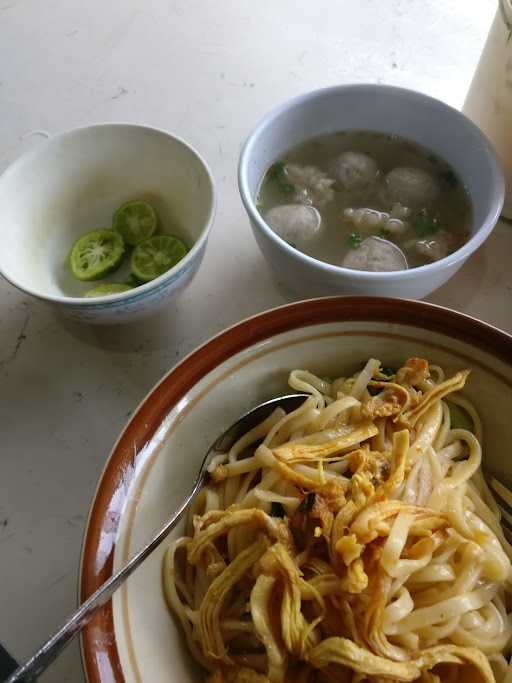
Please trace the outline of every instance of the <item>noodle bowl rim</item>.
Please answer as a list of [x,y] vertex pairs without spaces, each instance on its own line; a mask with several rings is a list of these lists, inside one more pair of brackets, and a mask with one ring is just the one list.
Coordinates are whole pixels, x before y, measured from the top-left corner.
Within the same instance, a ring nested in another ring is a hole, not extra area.
[[[306,300],[278,307],[246,319],[221,332],[193,351],[163,376],[144,398],[126,424],[108,457],[93,498],[84,534],[79,574],[79,599],[83,600],[111,575],[117,534],[121,519],[121,509],[127,501],[129,484],[136,472],[135,463],[136,457],[152,437],[165,416],[198,382],[236,354],[280,334],[332,323],[397,324],[417,330],[440,334],[459,341],[505,363],[512,370],[512,336],[484,322],[441,306],[418,301],[386,298],[349,296]],[[111,603],[107,603],[83,632],[81,640],[82,663],[87,680],[91,683],[126,683],[117,648]],[[512,378],[509,382],[493,368],[471,359],[472,365],[479,365],[512,387]],[[98,663],[98,650],[107,659],[110,669],[108,679]],[[102,560],[99,542],[110,542],[109,551]],[[356,334],[368,334],[369,330],[358,330]],[[385,334],[384,330],[374,332],[376,336]],[[404,338],[404,331],[393,335]],[[123,499],[114,504],[115,495]]]

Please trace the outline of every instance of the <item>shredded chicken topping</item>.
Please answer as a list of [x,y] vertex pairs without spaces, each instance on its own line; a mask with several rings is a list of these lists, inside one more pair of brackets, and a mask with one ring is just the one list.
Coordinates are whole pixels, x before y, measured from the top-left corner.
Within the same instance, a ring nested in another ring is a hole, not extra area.
[[505,657],[512,632],[509,612],[512,549],[505,540],[479,471],[481,456],[481,426],[476,411],[470,407],[471,431],[451,421],[450,402],[465,385],[470,372],[461,369],[445,379],[443,370],[421,358],[411,358],[395,371],[372,359],[354,376],[324,381],[304,370],[290,374],[290,387],[309,395],[298,409],[288,414],[279,409],[212,463],[209,483],[201,492],[190,515],[186,535],[172,543],[164,559],[164,587],[168,604],[180,623],[194,658],[206,669],[206,683],[390,683],[416,681],[423,683],[506,683],[512,675]]

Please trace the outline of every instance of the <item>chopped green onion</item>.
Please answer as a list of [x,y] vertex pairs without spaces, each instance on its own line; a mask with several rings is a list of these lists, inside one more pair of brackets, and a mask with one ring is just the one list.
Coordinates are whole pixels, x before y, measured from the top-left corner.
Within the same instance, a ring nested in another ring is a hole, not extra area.
[[276,182],[283,193],[288,194],[293,193],[295,190],[294,186],[291,183],[287,182],[287,178],[285,168],[286,164],[282,161],[277,161],[269,168],[268,175],[269,179]]
[[362,237],[360,233],[356,232],[351,232],[347,239],[347,244],[350,248],[355,249],[359,248],[362,242]]
[[383,374],[389,377],[393,376],[396,374],[396,370],[394,368],[390,367],[382,367],[380,370],[382,374]]
[[459,182],[457,177],[453,171],[449,170],[441,174],[441,178],[452,188],[453,188],[457,187]]
[[283,505],[281,503],[277,502],[272,502],[271,507],[270,515],[273,517],[278,517],[283,518],[285,515],[285,509]]
[[440,226],[437,218],[432,218],[428,216],[426,212],[423,209],[416,217],[414,221],[414,227],[417,233],[421,237],[426,237],[433,234],[437,233],[440,228]]
[[281,161],[276,161],[270,168],[268,172],[269,179],[277,180],[284,174],[285,168],[285,162]]

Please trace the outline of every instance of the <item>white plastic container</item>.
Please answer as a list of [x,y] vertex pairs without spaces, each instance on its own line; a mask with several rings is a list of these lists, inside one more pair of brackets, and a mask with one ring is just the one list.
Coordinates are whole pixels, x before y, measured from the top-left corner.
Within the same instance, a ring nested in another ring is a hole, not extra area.
[[506,197],[502,213],[506,217],[512,220],[512,36],[512,0],[500,0],[500,5],[497,11],[475,73],[462,111],[477,124],[493,144],[504,171],[506,183]]

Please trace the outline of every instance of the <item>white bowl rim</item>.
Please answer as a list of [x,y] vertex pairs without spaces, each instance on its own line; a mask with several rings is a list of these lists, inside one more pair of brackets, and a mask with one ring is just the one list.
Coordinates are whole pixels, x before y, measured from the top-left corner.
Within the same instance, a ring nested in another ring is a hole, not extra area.
[[211,204],[204,227],[192,247],[187,253],[175,266],[156,278],[125,292],[99,297],[84,298],[61,295],[45,295],[21,283],[14,278],[5,274],[0,263],[0,275],[11,284],[20,290],[37,298],[51,303],[67,306],[78,306],[88,310],[109,307],[113,304],[130,304],[148,294],[164,288],[170,278],[187,267],[201,249],[209,234],[214,222],[217,206],[217,198],[214,180],[210,167],[199,151],[181,137],[161,128],[144,124],[121,121],[117,122],[102,122],[79,126],[57,133],[42,141],[13,161],[0,175],[0,184],[6,176],[17,171],[19,167],[30,162],[35,157],[56,141],[82,133],[89,130],[113,128],[113,129],[130,128],[145,130],[164,135],[179,143],[196,157],[204,169],[211,189]]
[[[241,149],[238,167],[238,182],[241,199],[249,218],[256,223],[259,229],[279,248],[306,265],[334,275],[338,274],[351,277],[357,281],[392,282],[404,281],[414,278],[415,274],[427,275],[441,268],[449,268],[468,258],[487,238],[499,219],[505,196],[505,182],[503,172],[491,144],[479,128],[467,117],[458,110],[442,101],[419,91],[392,85],[372,83],[350,83],[321,88],[298,95],[274,107],[262,118],[247,138]],[[257,209],[249,191],[248,171],[250,158],[254,150],[256,140],[264,129],[282,114],[314,99],[337,92],[366,91],[384,91],[400,94],[413,100],[427,101],[457,118],[479,138],[482,148],[486,151],[490,167],[494,191],[491,200],[492,207],[482,224],[465,244],[453,253],[433,263],[408,269],[403,271],[375,272],[357,270],[329,264],[306,254],[292,247],[268,226]]]

